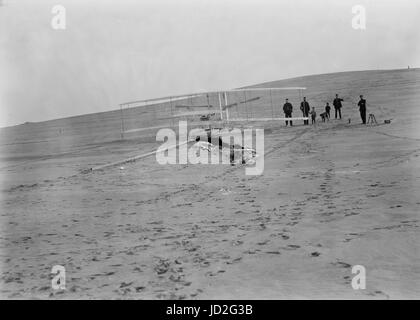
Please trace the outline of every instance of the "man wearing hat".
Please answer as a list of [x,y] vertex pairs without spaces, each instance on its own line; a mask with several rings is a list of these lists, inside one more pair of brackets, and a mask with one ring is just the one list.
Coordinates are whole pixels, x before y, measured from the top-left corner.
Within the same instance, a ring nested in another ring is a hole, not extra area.
[[[289,103],[287,97],[285,100],[285,105],[284,103],[283,109],[285,116],[285,118],[292,118],[293,107],[291,103]],[[290,126],[294,125],[293,124],[291,120],[290,121]],[[288,125],[288,121],[286,119],[286,126]]]
[[366,124],[366,101],[367,100],[363,99],[363,95],[360,95],[360,101],[358,102],[359,110],[363,125],[364,124]]

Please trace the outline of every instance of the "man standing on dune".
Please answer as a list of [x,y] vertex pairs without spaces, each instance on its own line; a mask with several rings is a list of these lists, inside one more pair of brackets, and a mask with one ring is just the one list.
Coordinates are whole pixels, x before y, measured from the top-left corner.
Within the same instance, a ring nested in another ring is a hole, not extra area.
[[[308,117],[309,115],[310,108],[309,104],[306,100],[306,97],[303,97],[303,102],[301,102],[301,104],[300,108],[303,114],[303,117]],[[304,124],[307,125],[309,124],[309,120],[304,120]]]
[[335,109],[335,119],[337,119],[337,114],[339,114],[339,118],[341,119],[341,111],[342,103],[340,103],[344,100],[340,98],[339,99],[338,94],[336,94],[336,97],[333,102],[333,105]]
[[[285,113],[285,118],[292,118],[293,107],[291,103],[289,103],[287,98],[284,100],[286,101],[283,107],[284,115]],[[294,125],[293,124],[291,119],[290,122],[290,126]],[[286,119],[286,126],[288,125],[288,121]]]
[[363,125],[364,124],[366,124],[366,101],[367,100],[363,99],[363,95],[360,95],[360,101],[358,102],[359,110]]

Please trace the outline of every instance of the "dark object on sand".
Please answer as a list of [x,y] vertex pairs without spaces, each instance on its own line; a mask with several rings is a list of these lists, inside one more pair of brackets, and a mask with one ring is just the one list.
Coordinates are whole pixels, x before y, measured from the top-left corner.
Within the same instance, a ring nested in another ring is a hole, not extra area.
[[391,123],[391,119],[387,119],[389,120],[384,120],[385,125],[386,124],[390,124]]

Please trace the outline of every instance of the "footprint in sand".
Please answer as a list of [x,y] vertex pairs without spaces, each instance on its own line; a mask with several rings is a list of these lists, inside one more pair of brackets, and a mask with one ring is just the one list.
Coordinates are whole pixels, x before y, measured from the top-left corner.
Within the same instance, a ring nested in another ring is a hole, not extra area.
[[300,248],[300,247],[299,245],[295,245],[291,244],[291,245],[286,246],[288,247],[283,247],[284,250],[295,250]]
[[264,240],[266,241],[257,242],[257,246],[258,245],[262,246],[267,244],[269,241],[270,240]]
[[339,261],[331,263],[332,265],[342,268],[351,268],[351,265],[350,264],[337,260]]

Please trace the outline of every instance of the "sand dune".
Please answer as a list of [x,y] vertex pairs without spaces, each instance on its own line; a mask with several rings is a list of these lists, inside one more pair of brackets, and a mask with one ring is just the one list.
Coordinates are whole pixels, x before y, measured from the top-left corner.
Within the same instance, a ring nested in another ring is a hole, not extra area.
[[[159,144],[154,141],[156,131],[142,133],[120,142],[118,111],[0,129],[1,181],[1,258],[0,298],[24,298],[85,299],[109,298],[138,299],[223,299],[336,298],[381,299],[418,298],[420,293],[420,235],[419,231],[420,183],[420,108],[420,69],[350,72],[303,77],[264,84],[259,86],[306,86],[308,101],[319,109],[337,93],[344,97],[343,120],[333,120],[307,127],[299,124],[291,128],[283,124],[271,125],[265,133],[265,168],[262,176],[246,176],[243,166],[215,165],[159,165],[154,157],[101,171],[82,173],[83,169],[154,150]],[[360,93],[368,99],[368,113],[373,112],[380,123],[376,126],[361,126],[355,101]],[[353,265],[364,265],[367,271],[367,289],[353,291],[351,283]],[[52,265],[63,265],[66,269],[66,290],[51,290]],[[392,119],[391,124],[383,124],[383,119]]]

